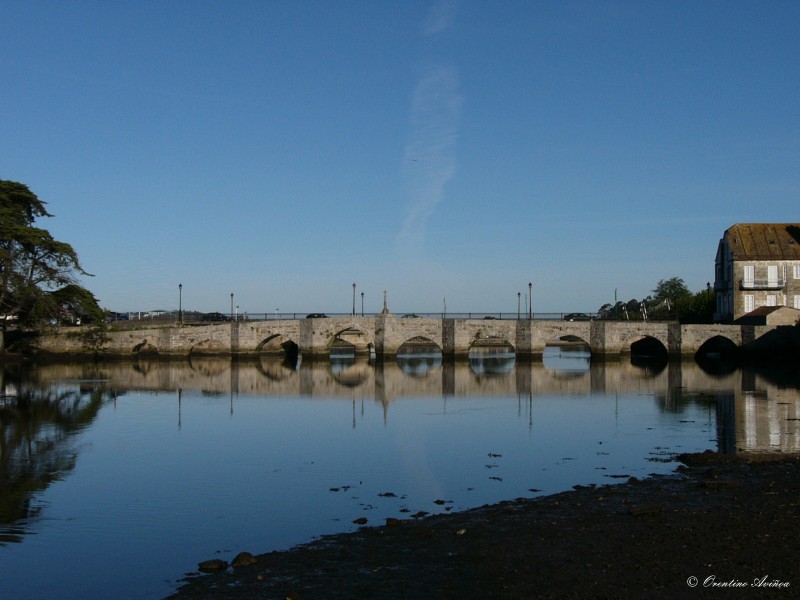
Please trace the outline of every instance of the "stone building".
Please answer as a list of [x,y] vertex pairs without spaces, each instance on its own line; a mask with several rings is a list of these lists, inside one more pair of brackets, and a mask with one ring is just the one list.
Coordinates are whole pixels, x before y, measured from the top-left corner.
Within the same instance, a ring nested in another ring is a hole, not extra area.
[[715,276],[716,308],[714,316],[716,321],[732,321],[761,307],[785,306],[800,309],[800,223],[739,223],[727,229],[719,243],[715,263]]

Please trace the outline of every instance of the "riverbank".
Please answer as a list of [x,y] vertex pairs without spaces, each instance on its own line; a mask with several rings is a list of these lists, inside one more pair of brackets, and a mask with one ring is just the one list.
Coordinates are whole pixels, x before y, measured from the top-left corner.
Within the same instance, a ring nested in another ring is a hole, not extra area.
[[176,600],[231,598],[320,599],[373,598],[387,599],[464,598],[676,598],[710,588],[713,598],[800,598],[800,572],[794,550],[800,537],[800,459],[796,456],[759,454],[733,456],[708,453],[681,456],[682,464],[674,474],[604,486],[588,486],[547,497],[511,501],[454,514],[438,515],[417,520],[393,521],[379,527],[367,527],[353,533],[328,536],[288,551],[257,555],[253,564],[214,574],[188,577],[185,585],[169,598]]

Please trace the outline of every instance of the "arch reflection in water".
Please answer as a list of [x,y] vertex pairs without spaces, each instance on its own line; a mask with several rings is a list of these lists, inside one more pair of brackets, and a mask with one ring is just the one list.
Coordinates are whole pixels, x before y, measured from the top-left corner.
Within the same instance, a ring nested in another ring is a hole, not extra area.
[[578,342],[557,343],[555,344],[548,344],[543,352],[542,361],[545,369],[558,372],[581,373],[587,372],[591,365],[591,355],[588,345]]
[[332,353],[330,360],[330,369],[332,377],[341,385],[348,388],[355,388],[372,379],[373,374],[373,370],[369,361],[366,357],[346,356],[339,356],[335,358]]
[[411,340],[400,346],[396,358],[397,363],[403,373],[415,377],[421,377],[427,375],[429,371],[442,367],[443,357],[441,348],[434,342],[426,338],[418,337]]
[[508,344],[504,344],[484,345],[476,344],[470,350],[468,358],[471,370],[477,375],[504,375],[512,372],[516,362],[516,355],[513,348]]

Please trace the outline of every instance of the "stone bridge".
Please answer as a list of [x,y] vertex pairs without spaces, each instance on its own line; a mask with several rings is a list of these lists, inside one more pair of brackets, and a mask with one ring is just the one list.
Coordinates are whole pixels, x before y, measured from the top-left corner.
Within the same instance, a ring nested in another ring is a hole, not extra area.
[[[283,354],[313,357],[327,356],[338,348],[346,347],[359,355],[368,354],[384,357],[400,354],[411,345],[424,344],[441,351],[444,357],[466,357],[473,347],[488,346],[503,347],[521,357],[540,358],[547,345],[578,341],[588,346],[593,358],[612,360],[630,352],[643,342],[649,343],[649,350],[674,356],[691,357],[700,351],[739,347],[771,330],[773,326],[733,325],[685,325],[669,322],[509,320],[430,318],[401,318],[387,313],[374,316],[356,316],[293,320],[241,321],[219,324],[182,326],[109,332],[99,345],[102,353],[117,355],[158,355],[163,356]],[[40,340],[41,350],[51,353],[78,354],[93,350],[86,336],[72,328]]]

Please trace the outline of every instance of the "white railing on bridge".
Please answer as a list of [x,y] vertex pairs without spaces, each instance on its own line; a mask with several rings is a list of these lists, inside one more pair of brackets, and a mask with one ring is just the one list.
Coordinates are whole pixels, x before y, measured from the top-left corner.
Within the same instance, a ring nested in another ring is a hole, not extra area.
[[[280,313],[262,313],[218,314],[217,318],[204,318],[200,316],[184,317],[184,322],[191,323],[214,321],[218,322],[235,320],[244,321],[293,320],[311,318],[344,318],[352,316],[352,313]],[[392,313],[394,317],[406,319],[421,318],[446,319],[525,320],[529,320],[527,314],[518,315],[514,312],[410,312],[408,313]],[[584,321],[596,320],[598,316],[593,313],[534,313],[533,320],[553,320]],[[363,313],[358,312],[355,317],[375,317],[381,313]]]
[[[201,313],[195,312],[160,311],[148,313],[116,313],[107,321],[121,327],[128,323],[131,327],[139,327],[145,323],[163,325],[179,323],[191,325],[232,322],[290,320],[297,320],[309,318],[340,318],[352,316],[352,313],[313,313],[281,312],[255,313],[242,312],[230,314],[221,312]],[[443,319],[530,320],[527,313],[507,312],[398,312],[391,315],[402,319],[424,318]],[[541,312],[532,314],[532,320],[590,321],[599,319],[598,313],[553,312],[549,313]],[[381,313],[356,312],[356,317],[375,317]]]

